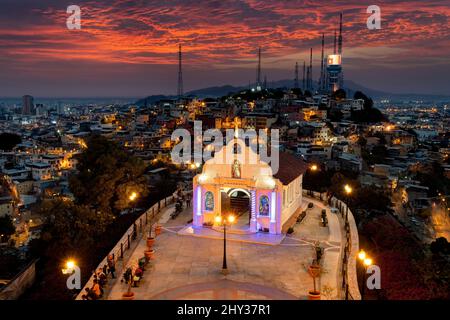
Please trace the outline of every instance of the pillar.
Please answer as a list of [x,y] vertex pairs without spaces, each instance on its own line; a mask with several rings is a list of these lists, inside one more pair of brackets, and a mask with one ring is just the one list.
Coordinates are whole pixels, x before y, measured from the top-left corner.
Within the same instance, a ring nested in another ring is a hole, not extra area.
[[277,221],[282,217],[278,217],[277,202],[277,193],[276,191],[272,191],[270,195],[270,219],[269,232],[272,234],[277,234]]
[[256,191],[254,190],[250,190],[250,196],[251,194],[250,201],[250,212],[251,216],[250,225],[250,231],[253,232],[257,232],[257,228],[256,209]]
[[221,199],[221,188],[220,186],[216,186],[214,202],[214,211],[216,214],[217,215],[221,215],[222,211],[221,213],[222,206]]
[[202,204],[203,199],[202,198],[202,187],[198,185],[196,185],[194,189],[193,196],[193,225],[196,226],[201,226],[203,225]]

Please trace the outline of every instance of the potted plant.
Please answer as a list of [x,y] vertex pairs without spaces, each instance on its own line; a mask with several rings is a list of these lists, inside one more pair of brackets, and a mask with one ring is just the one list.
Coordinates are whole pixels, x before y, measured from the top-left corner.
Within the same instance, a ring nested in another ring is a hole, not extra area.
[[316,278],[320,276],[321,270],[320,266],[316,264],[311,264],[308,269],[308,273],[310,274],[313,279],[313,290],[310,290],[308,293],[308,299],[311,300],[319,300],[321,299],[320,292],[316,287]]
[[158,224],[155,226],[155,233],[156,235],[160,235],[162,231],[162,226]]
[[145,257],[148,261],[149,260],[153,259],[155,251],[154,249],[149,249],[145,251],[144,252]]
[[124,275],[124,279],[126,280],[127,286],[127,290],[126,292],[122,294],[122,300],[133,300],[135,295],[134,292],[131,291],[132,282],[132,273],[131,268],[128,268]]
[[324,251],[323,247],[321,246],[319,241],[316,241],[314,244],[314,248],[316,257],[315,261],[316,260],[317,265],[321,265],[320,264]]
[[152,248],[153,245],[155,241],[155,239],[151,234],[151,233],[150,231],[147,237],[147,246],[149,249]]

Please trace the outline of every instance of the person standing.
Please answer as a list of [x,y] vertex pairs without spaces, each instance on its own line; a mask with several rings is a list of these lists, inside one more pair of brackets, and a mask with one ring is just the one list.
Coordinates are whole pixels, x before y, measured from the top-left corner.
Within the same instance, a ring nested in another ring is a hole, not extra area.
[[113,280],[114,278],[115,280],[115,263],[114,259],[112,255],[109,255],[108,258],[107,262],[110,274],[111,274]]

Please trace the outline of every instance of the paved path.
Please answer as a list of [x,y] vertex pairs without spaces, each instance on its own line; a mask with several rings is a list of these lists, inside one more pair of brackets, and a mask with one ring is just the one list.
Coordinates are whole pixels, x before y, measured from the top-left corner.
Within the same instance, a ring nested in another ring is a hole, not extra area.
[[[163,233],[155,239],[155,259],[151,261],[138,288],[133,288],[136,299],[307,299],[307,293],[312,287],[312,279],[306,271],[314,257],[313,243],[319,240],[325,248],[323,265],[326,272],[322,274],[322,284],[333,288],[329,298],[336,298],[338,282],[337,275],[339,262],[340,242],[335,232],[341,231],[333,226],[333,216],[329,216],[330,228],[321,227],[318,222],[323,205],[314,202],[316,206],[307,215],[303,222],[295,226],[293,235],[287,236],[276,245],[267,245],[238,241],[227,242],[227,260],[230,273],[226,276],[221,275],[223,244],[220,235],[216,238],[187,236],[178,234],[188,223],[192,216],[191,209],[183,211],[176,219],[166,219],[163,213],[160,222],[165,221]],[[121,299],[122,293],[126,291],[126,285],[117,281],[108,289],[107,299]],[[146,242],[144,238],[137,245],[130,258],[126,263],[132,266],[141,258],[146,247]]]

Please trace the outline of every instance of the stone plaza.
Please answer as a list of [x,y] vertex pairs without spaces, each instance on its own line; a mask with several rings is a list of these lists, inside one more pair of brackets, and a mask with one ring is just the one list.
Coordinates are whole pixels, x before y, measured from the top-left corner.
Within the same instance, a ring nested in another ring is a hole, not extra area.
[[[314,245],[318,240],[324,249],[321,274],[319,283],[322,293],[322,299],[342,299],[340,269],[343,238],[343,225],[341,216],[331,212],[322,202],[303,196],[302,209],[306,211],[306,216],[301,223],[295,223],[292,234],[273,235],[269,234],[265,235],[267,240],[262,242],[258,238],[262,233],[251,234],[227,233],[227,257],[229,274],[225,275],[221,273],[223,250],[223,233],[219,230],[204,228],[205,232],[190,233],[185,231],[192,227],[192,208],[186,208],[174,220],[169,216],[175,209],[174,205],[169,206],[162,211],[158,220],[164,231],[157,237],[154,245],[155,253],[137,287],[132,288],[136,300],[161,299],[307,299],[309,290],[313,289],[313,281],[307,270],[315,257]],[[144,236],[124,261],[124,266],[136,267],[138,260],[143,257],[146,249],[146,237]],[[105,288],[105,299],[120,300],[123,293],[127,291],[127,285],[117,279]],[[321,212],[324,208],[326,212],[329,226],[323,227],[321,223]],[[308,203],[313,203],[313,208],[307,208]]]

